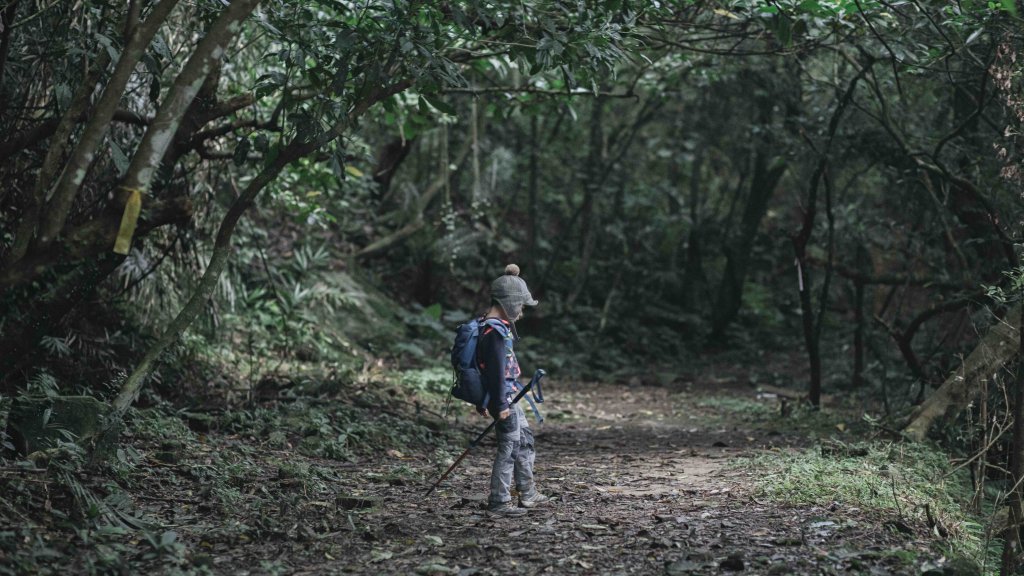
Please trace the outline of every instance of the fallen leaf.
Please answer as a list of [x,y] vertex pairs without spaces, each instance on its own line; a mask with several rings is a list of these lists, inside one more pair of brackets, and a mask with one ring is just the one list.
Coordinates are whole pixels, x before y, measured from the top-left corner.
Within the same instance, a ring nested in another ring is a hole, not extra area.
[[439,574],[458,574],[459,570],[456,568],[451,567],[435,562],[422,565],[416,568],[415,572],[418,574],[428,575]]
[[682,576],[687,575],[702,568],[702,565],[688,560],[678,560],[674,562],[668,563],[665,565],[666,573],[670,576]]
[[390,551],[375,549],[371,551],[371,562],[379,562],[391,559],[394,555],[394,553]]
[[722,570],[735,571],[740,571],[744,570],[745,566],[743,555],[740,552],[731,554],[725,559],[719,565]]

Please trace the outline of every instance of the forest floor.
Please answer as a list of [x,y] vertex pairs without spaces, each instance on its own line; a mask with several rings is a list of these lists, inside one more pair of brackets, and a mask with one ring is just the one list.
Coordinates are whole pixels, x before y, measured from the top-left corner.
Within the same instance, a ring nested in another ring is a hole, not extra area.
[[[536,425],[536,482],[553,501],[518,518],[491,517],[484,509],[493,445],[493,434],[427,499],[422,494],[463,449],[457,444],[488,423],[478,416],[460,418],[456,433],[432,437],[442,445],[415,442],[346,459],[317,456],[297,449],[309,429],[288,440],[276,436],[296,414],[322,428],[339,415],[320,417],[316,405],[292,406],[292,416],[257,410],[248,412],[247,429],[235,417],[210,429],[202,421],[176,433],[166,420],[137,424],[118,460],[136,462],[83,481],[103,502],[119,501],[145,528],[140,532],[113,527],[70,530],[53,509],[62,508],[55,491],[46,495],[47,520],[0,535],[0,573],[335,574],[723,574],[974,574],[978,568],[958,569],[950,554],[958,531],[936,495],[926,521],[918,494],[905,486],[895,445],[883,443],[882,464],[870,460],[881,452],[857,448],[858,413],[800,411],[775,394],[726,376],[654,386],[551,382],[546,389],[545,424]],[[8,475],[0,477],[8,497],[40,498]],[[859,477],[853,488],[838,485]],[[22,506],[23,517],[36,515]]]
[[[748,458],[796,451],[813,441],[806,429],[788,432],[760,425],[748,407],[762,404],[761,415],[780,409],[780,400],[773,394],[758,394],[748,386],[715,385],[698,389],[580,384],[548,393],[548,421],[537,427],[537,485],[554,500],[520,518],[494,518],[484,510],[493,442],[473,452],[438,492],[425,500],[422,495],[426,482],[369,482],[360,486],[360,494],[376,499],[374,507],[358,516],[362,527],[342,537],[344,553],[311,566],[293,565],[300,572],[492,574],[838,574],[960,573],[940,553],[927,527],[886,514],[833,501],[827,506],[795,506],[757,498],[754,474],[744,463]],[[403,462],[429,481],[442,467],[415,457],[398,457],[380,462],[379,478],[386,478],[388,468]]]

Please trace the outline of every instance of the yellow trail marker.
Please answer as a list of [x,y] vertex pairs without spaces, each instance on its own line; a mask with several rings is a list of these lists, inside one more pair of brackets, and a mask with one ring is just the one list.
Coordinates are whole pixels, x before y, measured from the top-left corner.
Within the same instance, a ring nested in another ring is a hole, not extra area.
[[131,246],[132,238],[134,234],[141,209],[141,192],[137,189],[130,189],[128,198],[126,203],[119,230],[114,246],[113,251],[118,254],[127,255]]

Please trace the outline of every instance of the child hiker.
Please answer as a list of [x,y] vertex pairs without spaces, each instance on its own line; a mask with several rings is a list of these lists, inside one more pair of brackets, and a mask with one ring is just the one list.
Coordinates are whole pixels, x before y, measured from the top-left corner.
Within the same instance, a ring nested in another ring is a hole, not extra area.
[[[503,275],[491,283],[491,305],[484,318],[499,320],[503,330],[490,323],[484,324],[477,347],[477,358],[488,406],[478,406],[477,411],[497,419],[497,450],[491,474],[488,508],[491,513],[504,516],[519,516],[525,514],[526,510],[550,500],[536,490],[533,475],[535,454],[533,433],[527,422],[523,408],[519,403],[510,404],[522,385],[517,380],[521,373],[513,348],[518,336],[514,322],[522,317],[524,306],[535,306],[539,303],[532,297],[524,280],[519,277],[519,267],[509,263]],[[519,495],[519,508],[512,503],[511,490],[513,478]]]

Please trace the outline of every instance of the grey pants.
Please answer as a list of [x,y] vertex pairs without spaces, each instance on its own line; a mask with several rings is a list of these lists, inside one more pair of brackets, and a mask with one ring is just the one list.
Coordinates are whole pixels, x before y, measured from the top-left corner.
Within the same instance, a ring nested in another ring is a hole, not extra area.
[[533,430],[529,427],[523,408],[517,404],[511,407],[510,414],[506,420],[497,422],[497,451],[493,465],[490,486],[489,504],[492,508],[511,501],[511,487],[513,478],[521,497],[531,497],[535,491],[533,473],[535,454]]

